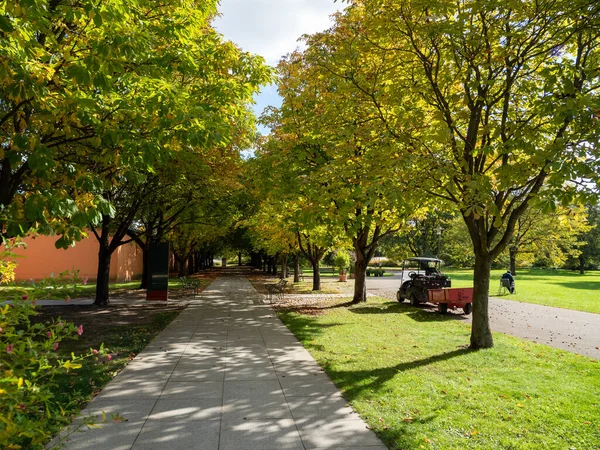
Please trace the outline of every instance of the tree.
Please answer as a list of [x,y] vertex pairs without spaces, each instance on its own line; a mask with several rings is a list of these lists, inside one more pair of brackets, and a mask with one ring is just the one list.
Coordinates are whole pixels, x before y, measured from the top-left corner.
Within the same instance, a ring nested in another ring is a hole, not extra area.
[[157,187],[149,183],[139,184],[129,181],[123,180],[119,185],[108,188],[103,192],[104,199],[111,204],[114,209],[109,213],[102,213],[99,227],[90,224],[91,229],[99,244],[98,263],[96,282],[96,292],[94,306],[109,306],[109,289],[111,257],[118,247],[134,240],[126,238],[129,229],[145,198],[145,194]]
[[370,101],[379,111],[379,122],[408,154],[415,156],[414,176],[422,178],[429,193],[445,200],[459,211],[468,229],[475,255],[472,348],[484,348],[494,346],[488,319],[488,296],[491,265],[510,242],[518,219],[525,213],[534,199],[543,203],[545,213],[553,208],[556,201],[567,206],[590,185],[597,187],[599,91],[599,4],[591,1],[547,1],[531,3],[463,0],[451,3],[446,1],[389,3],[383,0],[354,0],[345,13],[337,16],[337,26],[350,36],[346,41],[354,46],[354,55],[375,54],[385,63],[374,78],[346,77],[356,86],[355,93]]
[[217,1],[196,3],[168,0],[159,4],[143,0],[134,4],[123,0],[111,0],[107,2],[53,0],[38,2],[9,2],[0,6],[0,31],[5,44],[0,48],[2,89],[0,93],[0,132],[3,136],[0,172],[0,227],[4,235],[22,235],[35,225],[43,232],[55,231],[64,235],[57,245],[64,246],[83,235],[82,230],[89,222],[97,223],[108,208],[101,195],[105,180],[123,175],[122,170],[148,171],[182,149],[217,148],[230,143],[234,138],[231,132],[233,122],[252,128],[252,119],[247,110],[247,104],[259,85],[269,80],[270,74],[262,59],[242,52],[208,25],[216,13]]
[[410,255],[417,257],[421,256],[428,257],[441,257],[442,251],[442,245],[445,240],[445,235],[450,227],[450,223],[453,218],[452,214],[439,211],[435,209],[426,212],[420,216],[415,216],[408,220],[405,226],[398,233],[383,240],[381,247],[384,254],[391,259],[399,261]]
[[[388,139],[373,123],[377,114],[376,108],[358,98],[353,91],[353,84],[343,77],[330,76],[337,71],[359,77],[364,66],[362,59],[346,64],[347,59],[340,57],[336,51],[347,36],[332,30],[306,38],[308,48],[303,53],[295,52],[279,63],[280,74],[279,92],[283,99],[282,106],[263,119],[274,129],[270,137],[272,145],[266,147],[278,172],[286,173],[285,182],[281,182],[291,195],[301,198],[304,205],[311,204],[315,206],[309,220],[318,214],[318,224],[323,224],[332,231],[337,229],[352,245],[356,254],[354,303],[366,301],[366,269],[382,238],[398,230],[406,219],[417,207],[416,195],[402,195],[402,191],[410,191],[410,180],[403,170],[408,164],[397,164],[398,155]],[[370,70],[364,77],[372,75]]]
[[588,270],[593,268],[598,269],[600,266],[600,206],[590,204],[585,207],[589,229],[580,236],[580,239],[583,244],[580,248],[580,253],[578,257],[578,268],[581,274]]
[[580,235],[589,229],[583,207],[559,208],[555,212],[544,214],[541,210],[532,208],[527,211],[517,220],[512,238],[507,247],[510,259],[510,271],[515,276],[517,272],[517,258],[526,254],[541,255],[553,261],[554,265],[562,266],[570,256],[577,256],[580,252],[579,248],[581,244],[579,240]]

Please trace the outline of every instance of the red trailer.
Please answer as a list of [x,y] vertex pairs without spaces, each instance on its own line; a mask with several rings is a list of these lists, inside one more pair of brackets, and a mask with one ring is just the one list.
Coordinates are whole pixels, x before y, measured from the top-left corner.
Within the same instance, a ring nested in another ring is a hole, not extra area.
[[445,314],[449,308],[455,309],[456,307],[462,308],[465,314],[470,314],[472,310],[472,306],[473,288],[445,288],[441,289],[428,289],[428,299],[429,303],[437,304],[440,313]]

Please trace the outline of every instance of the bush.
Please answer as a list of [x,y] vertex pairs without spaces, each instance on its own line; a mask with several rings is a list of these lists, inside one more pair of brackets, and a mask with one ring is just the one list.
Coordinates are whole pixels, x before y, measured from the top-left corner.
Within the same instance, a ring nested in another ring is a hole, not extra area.
[[333,266],[338,270],[340,274],[345,274],[347,269],[350,267],[350,256],[347,252],[343,250],[338,250],[333,259]]
[[107,353],[103,347],[97,350],[90,349],[87,354],[78,356],[72,353],[69,359],[60,359],[57,355],[57,350],[64,339],[77,339],[83,332],[83,327],[59,320],[45,323],[33,323],[32,318],[37,314],[35,298],[46,292],[48,287],[56,284],[55,280],[47,280],[36,285],[35,293],[22,295],[14,299],[12,303],[3,305],[0,309],[0,374],[0,448],[43,448],[43,444],[51,437],[55,428],[71,422],[69,400],[54,398],[57,385],[55,380],[58,375],[71,372],[81,367],[81,361],[85,358],[94,358]]

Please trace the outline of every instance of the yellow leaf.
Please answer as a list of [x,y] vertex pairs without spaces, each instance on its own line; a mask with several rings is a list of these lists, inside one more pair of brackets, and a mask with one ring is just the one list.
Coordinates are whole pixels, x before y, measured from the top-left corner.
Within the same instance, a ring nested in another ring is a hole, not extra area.
[[21,388],[23,385],[23,379],[21,376],[18,380],[18,388]]

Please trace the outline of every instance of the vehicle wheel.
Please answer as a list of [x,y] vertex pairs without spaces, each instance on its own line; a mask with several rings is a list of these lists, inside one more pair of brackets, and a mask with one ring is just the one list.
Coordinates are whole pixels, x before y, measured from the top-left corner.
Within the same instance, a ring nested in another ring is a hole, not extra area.
[[410,295],[410,304],[413,306],[417,306],[421,303],[420,302],[414,293]]
[[404,299],[401,295],[400,291],[397,291],[396,296],[398,302],[402,303],[404,300]]
[[448,308],[448,304],[446,303],[439,303],[438,306],[438,310],[440,313],[441,314],[447,314]]
[[472,311],[472,303],[467,303],[463,308],[464,314],[470,314]]

